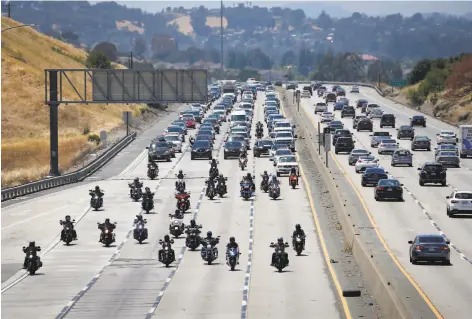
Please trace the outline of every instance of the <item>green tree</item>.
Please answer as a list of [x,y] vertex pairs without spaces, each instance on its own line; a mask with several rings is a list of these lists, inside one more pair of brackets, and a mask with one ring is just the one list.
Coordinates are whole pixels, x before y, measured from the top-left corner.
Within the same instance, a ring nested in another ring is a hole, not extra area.
[[106,56],[108,59],[114,62],[116,61],[118,55],[118,51],[115,45],[111,43],[107,42],[102,42],[98,44],[97,44],[92,51],[93,52],[99,52]]
[[427,59],[423,59],[416,64],[411,71],[408,76],[408,82],[411,86],[421,81],[425,78],[427,73],[431,70],[432,65],[431,60]]
[[85,65],[89,68],[110,69],[112,69],[111,61],[109,60],[107,56],[100,52],[92,52],[87,58],[85,62]]

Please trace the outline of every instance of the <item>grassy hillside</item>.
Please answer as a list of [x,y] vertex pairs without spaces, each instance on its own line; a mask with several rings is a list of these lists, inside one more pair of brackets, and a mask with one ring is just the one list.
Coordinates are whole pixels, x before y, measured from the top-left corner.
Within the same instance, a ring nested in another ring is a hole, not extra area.
[[[191,35],[194,31],[192,26],[190,22],[190,16],[186,15],[182,15],[167,23],[170,25],[175,23],[178,26],[178,30],[182,33],[187,35]],[[220,25],[220,17],[214,16],[210,16],[206,18],[206,25],[213,28],[214,27],[219,27]],[[226,28],[228,24],[226,17],[223,17],[223,24],[224,28]]]
[[[2,171],[2,186],[18,184],[37,179],[49,173],[49,109],[44,103],[44,68],[85,68],[83,63],[87,57],[86,52],[40,33],[29,27],[22,27],[2,33],[2,88],[1,102],[2,106],[2,144],[1,149]],[[89,134],[95,133],[103,129],[110,130],[121,124],[121,115],[123,110],[130,110],[136,113],[141,111],[141,106],[116,104],[96,104],[94,105],[61,105],[59,109],[59,153],[61,170],[68,169],[75,158],[93,147],[87,140]],[[18,24],[14,20],[2,17],[2,30]],[[71,87],[64,86],[64,95],[71,97],[76,95]],[[89,82],[86,88],[92,88]]]

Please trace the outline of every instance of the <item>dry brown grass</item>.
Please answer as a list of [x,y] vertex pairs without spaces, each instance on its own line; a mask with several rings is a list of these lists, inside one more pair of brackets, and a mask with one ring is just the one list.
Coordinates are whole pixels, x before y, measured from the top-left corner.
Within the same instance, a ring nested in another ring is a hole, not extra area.
[[[179,31],[184,34],[189,35],[193,34],[194,31],[190,21],[191,20],[189,15],[181,15],[166,24],[170,25],[176,23]],[[210,27],[219,27],[220,25],[220,17],[212,16],[210,16],[206,18],[206,24]],[[227,18],[223,17],[223,24],[224,28],[226,28],[228,24]]]
[[[206,17],[206,25],[213,28],[214,27],[220,27],[221,23],[220,17],[214,16],[208,16],[210,17]],[[223,17],[223,27],[226,28],[227,28],[228,24],[226,17]]]
[[[49,162],[49,109],[44,103],[44,68],[85,68],[84,63],[87,56],[86,52],[26,27],[7,31],[2,34],[2,95],[1,99],[2,113],[2,186],[9,185],[15,181],[28,181],[37,179],[48,172],[47,166]],[[84,132],[96,133],[102,129],[111,130],[122,123],[121,115],[123,110],[131,110],[135,115],[142,107],[138,105],[112,104],[94,104],[88,105],[70,104],[59,106],[60,161],[63,169],[67,169],[78,153],[92,147],[87,141]],[[72,98],[77,96],[70,85],[63,85],[63,93],[64,97]],[[72,80],[79,90],[83,89],[83,76],[76,75]],[[2,17],[2,29],[16,25],[15,21],[8,18]],[[91,86],[89,81],[87,93],[91,97]],[[25,157],[34,159],[25,161]]]
[[117,22],[116,20],[116,25],[117,29],[122,30],[127,30],[131,32],[137,32],[142,35],[144,34],[145,29],[140,26],[136,25],[133,23],[129,21],[125,20],[118,20]]

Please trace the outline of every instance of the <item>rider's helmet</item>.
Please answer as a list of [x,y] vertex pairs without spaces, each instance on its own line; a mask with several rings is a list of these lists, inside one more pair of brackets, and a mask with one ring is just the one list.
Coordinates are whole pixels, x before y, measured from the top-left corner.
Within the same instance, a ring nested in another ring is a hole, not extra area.
[[134,181],[134,182],[138,183],[139,182],[139,178],[135,178]]
[[106,218],[105,221],[105,223],[110,223],[110,219],[108,218]]
[[250,173],[247,173],[246,177],[249,179],[251,179],[251,177],[252,177]]
[[100,189],[101,188],[97,185],[96,187],[95,185],[95,191],[97,191],[97,193]]
[[146,187],[145,190],[148,194],[150,192],[150,188],[148,187]]
[[219,178],[222,179],[224,178],[223,174],[219,174]]
[[268,175],[267,171],[265,170],[263,174],[266,175]]
[[179,174],[183,174],[183,171],[181,170],[179,170]]
[[164,237],[164,241],[167,242],[171,241],[170,240],[170,239],[169,235],[165,235]]
[[279,243],[277,244],[283,244],[284,242],[282,237],[278,238],[277,242]]
[[196,227],[196,223],[194,219],[193,218],[190,222],[190,226],[192,227]]
[[301,225],[300,224],[296,224],[295,228],[296,226],[296,230],[301,230]]
[[230,237],[230,240],[229,238],[230,243],[235,243],[235,238],[234,237]]
[[212,159],[212,164],[215,164],[216,166],[216,159]]
[[210,231],[207,232],[207,237],[210,238],[212,237],[212,232]]
[[66,215],[65,218],[66,222],[70,222],[71,220],[71,219],[70,215]]
[[29,246],[31,247],[35,247],[35,241],[30,241]]

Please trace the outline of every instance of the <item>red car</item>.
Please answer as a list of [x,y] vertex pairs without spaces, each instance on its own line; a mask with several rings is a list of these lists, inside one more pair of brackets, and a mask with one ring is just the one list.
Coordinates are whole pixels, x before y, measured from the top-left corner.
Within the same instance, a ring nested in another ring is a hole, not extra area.
[[186,116],[182,118],[185,123],[187,128],[194,128],[195,130],[196,126],[196,122],[194,117],[190,117]]

